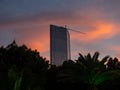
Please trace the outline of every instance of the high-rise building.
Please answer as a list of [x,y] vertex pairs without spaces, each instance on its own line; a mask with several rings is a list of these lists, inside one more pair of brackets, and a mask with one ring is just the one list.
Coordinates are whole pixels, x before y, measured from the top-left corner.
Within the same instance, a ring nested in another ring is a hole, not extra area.
[[53,65],[57,65],[57,66],[62,64],[65,60],[69,60],[71,58],[70,49],[70,36],[68,31],[67,28],[53,25],[50,25],[50,54],[51,64]]

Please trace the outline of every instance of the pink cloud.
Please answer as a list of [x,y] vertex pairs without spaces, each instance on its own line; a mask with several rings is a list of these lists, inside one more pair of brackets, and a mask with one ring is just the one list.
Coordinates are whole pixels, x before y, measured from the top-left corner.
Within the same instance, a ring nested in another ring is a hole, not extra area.
[[[107,20],[107,17],[104,21],[103,16],[104,16],[102,12],[94,11],[89,12],[88,11],[88,9],[86,13],[81,13],[77,11],[72,12],[67,14],[67,12],[65,13],[61,13],[55,12],[49,13],[51,12],[41,14],[36,16],[27,18],[28,19],[22,18],[13,20],[0,24],[0,28],[2,31],[2,28],[7,29],[11,28],[12,29],[16,28],[15,34],[16,34],[15,36],[18,41],[19,44],[23,43],[27,45],[31,48],[36,49],[42,53],[49,52],[49,26],[50,24],[54,24],[57,25],[62,26],[66,25],[71,28],[75,26],[77,26],[81,28],[76,28],[74,29],[82,31],[86,33],[85,35],[80,34],[70,31],[71,43],[76,40],[78,42],[84,43],[85,44],[94,43],[99,40],[109,39],[115,36],[115,35],[120,31],[116,29],[120,26],[114,24],[114,22],[109,22],[109,20]],[[82,30],[81,30],[82,28],[80,27],[87,27],[86,29]],[[83,51],[86,50],[84,46],[83,48]],[[72,54],[75,56],[74,50]],[[73,47],[75,48],[74,45]],[[77,46],[76,48],[78,48]]]

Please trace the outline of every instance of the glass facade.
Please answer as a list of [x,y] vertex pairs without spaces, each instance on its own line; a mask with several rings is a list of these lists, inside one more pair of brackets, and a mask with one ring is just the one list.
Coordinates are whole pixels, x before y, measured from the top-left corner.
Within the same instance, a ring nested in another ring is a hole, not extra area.
[[70,36],[68,30],[66,28],[53,25],[50,25],[50,54],[51,64],[53,65],[57,65],[57,66],[62,64],[65,60],[69,60],[71,58],[70,55],[71,57],[70,52]]

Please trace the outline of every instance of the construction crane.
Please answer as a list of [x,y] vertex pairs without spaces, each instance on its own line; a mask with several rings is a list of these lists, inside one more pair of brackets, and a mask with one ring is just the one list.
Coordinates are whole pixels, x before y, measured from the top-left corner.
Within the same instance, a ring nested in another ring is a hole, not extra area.
[[69,30],[72,31],[83,34],[87,34],[86,33],[78,31],[73,29],[67,28],[66,24],[65,27],[68,31]]
[[[68,28],[67,29],[67,25],[63,26],[60,26],[56,25],[59,27],[64,28],[71,31],[83,34],[87,34],[86,33],[76,30]],[[54,26],[56,26],[55,24]],[[52,25],[52,24],[51,23],[51,25]]]
[[86,34],[86,33],[75,30],[67,28],[67,30],[73,31],[78,33],[85,34]]

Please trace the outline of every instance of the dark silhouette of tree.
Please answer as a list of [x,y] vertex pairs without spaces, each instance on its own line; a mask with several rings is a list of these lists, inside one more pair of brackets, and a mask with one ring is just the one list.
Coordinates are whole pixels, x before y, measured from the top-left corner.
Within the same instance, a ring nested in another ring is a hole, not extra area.
[[57,88],[56,79],[56,75],[58,71],[59,71],[57,66],[55,65],[51,65],[47,72],[47,79],[45,89],[48,90],[59,90]]
[[[1,47],[0,50],[0,86],[0,90],[18,90],[17,88],[22,88],[20,89],[19,90],[29,90],[27,89],[33,90],[37,90],[39,89],[44,90],[44,88],[46,80],[46,76],[48,67],[48,63],[47,60],[39,55],[39,51],[38,53],[37,50],[32,50],[26,46],[25,45],[19,46],[17,45],[15,41],[14,41],[6,47]],[[22,84],[19,84],[20,83]]]
[[114,59],[112,58],[109,59],[107,63],[107,69],[110,70],[120,69],[120,63],[116,57]]
[[71,90],[72,90],[76,89],[77,90],[76,88],[77,86],[77,88],[86,89],[97,90],[102,83],[106,81],[115,79],[116,78],[120,77],[120,71],[115,71],[117,70],[112,71],[108,71],[106,68],[106,62],[108,61],[109,57],[110,56],[106,56],[101,60],[99,60],[99,52],[95,52],[93,56],[90,56],[92,55],[88,53],[88,55],[84,56],[81,54],[79,54],[78,60],[77,60],[74,62],[70,60],[69,61],[65,61],[61,67],[58,73],[57,74],[57,81],[59,85],[63,85],[60,87],[67,86],[67,85],[69,86],[64,89],[69,88]]
[[93,56],[89,53],[86,55],[82,55],[80,52],[78,59],[74,61],[72,60],[65,60],[61,66],[57,66],[53,65],[49,66],[48,61],[40,55],[38,51],[37,50],[33,50],[29,48],[25,45],[18,46],[14,40],[13,42],[6,47],[1,46],[0,49],[0,90],[52,90],[79,90],[84,90],[82,89],[89,90],[119,90],[120,88],[119,89],[120,83],[119,85],[120,79],[120,63],[118,59],[116,58],[112,58],[106,55],[103,59],[99,60],[99,52],[94,52]]

